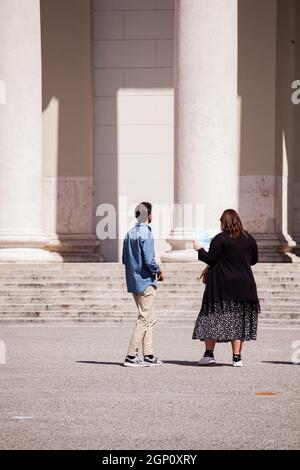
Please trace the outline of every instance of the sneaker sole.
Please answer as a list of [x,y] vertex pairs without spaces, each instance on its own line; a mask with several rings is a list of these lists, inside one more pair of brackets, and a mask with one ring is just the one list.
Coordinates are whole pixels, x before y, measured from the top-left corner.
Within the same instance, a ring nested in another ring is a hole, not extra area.
[[233,365],[232,363],[233,367],[243,367],[243,364],[241,363],[233,363]]
[[147,364],[137,364],[123,363],[123,366],[126,367],[136,368],[143,367],[149,367],[149,365]]
[[199,359],[201,360],[197,362],[198,366],[202,367],[203,366],[213,366],[218,362],[215,359],[211,358],[210,362],[202,362],[202,359]]
[[163,364],[164,363],[154,364],[156,363],[149,364],[151,363],[147,364],[147,366],[152,367],[158,366],[162,366]]

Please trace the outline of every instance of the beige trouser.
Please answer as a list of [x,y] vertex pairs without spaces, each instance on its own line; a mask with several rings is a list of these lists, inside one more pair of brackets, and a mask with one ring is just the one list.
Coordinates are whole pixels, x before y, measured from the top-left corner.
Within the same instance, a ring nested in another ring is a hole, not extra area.
[[147,287],[144,292],[138,293],[133,293],[134,299],[138,308],[139,313],[135,328],[132,335],[128,351],[128,356],[134,356],[137,354],[140,343],[142,343],[143,353],[145,355],[149,355],[153,354],[152,345],[153,328],[156,322],[154,312],[154,301],[156,293],[156,287],[152,286]]

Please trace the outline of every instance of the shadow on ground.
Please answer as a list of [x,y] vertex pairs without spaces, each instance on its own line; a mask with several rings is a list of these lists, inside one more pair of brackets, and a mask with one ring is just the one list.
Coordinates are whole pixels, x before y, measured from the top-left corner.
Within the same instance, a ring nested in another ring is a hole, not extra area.
[[103,365],[114,365],[123,366],[123,363],[115,362],[107,362],[91,361],[76,361],[76,363],[86,364]]
[[[173,360],[164,360],[163,362],[166,366],[166,364],[171,365],[177,365],[189,367],[200,367],[196,361]],[[78,363],[84,364],[103,365],[118,366],[122,366],[123,368],[123,361],[122,363],[118,362],[98,361],[75,361]],[[263,363],[267,363],[277,365],[300,365],[292,362],[286,361],[262,361]],[[203,367],[232,367],[232,364],[226,363],[216,363],[218,364],[214,364],[206,366],[200,366]]]
[[[165,360],[163,361],[164,365],[177,365],[191,367],[200,367],[197,362],[193,361],[173,360]],[[75,361],[78,363],[84,364],[105,365],[115,365],[122,366],[123,368],[123,363],[116,362],[98,361]],[[203,367],[217,367],[228,366],[232,367],[232,365],[231,364],[221,363],[216,363],[218,364],[214,364],[206,366],[200,366]]]
[[266,363],[278,365],[300,365],[300,363],[295,363],[287,361],[263,361],[261,362]]

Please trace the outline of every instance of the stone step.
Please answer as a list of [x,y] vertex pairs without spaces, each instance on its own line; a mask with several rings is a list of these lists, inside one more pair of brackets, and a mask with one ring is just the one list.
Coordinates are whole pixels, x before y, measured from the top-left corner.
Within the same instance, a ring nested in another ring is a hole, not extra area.
[[[117,264],[103,263],[95,264],[91,263],[91,266],[78,263],[66,264],[61,267],[54,265],[51,267],[43,265],[29,266],[26,264],[13,264],[4,268],[1,262],[0,271],[0,275],[8,275],[8,273],[29,273],[27,274],[42,273],[46,274],[49,273],[79,274],[83,272],[86,273],[99,274],[108,272],[116,274],[125,273],[125,268],[123,265],[116,263]],[[268,265],[267,263],[252,267],[252,272],[257,273],[284,272],[300,272],[300,262],[296,264],[278,264],[273,267]],[[191,264],[187,263],[185,264],[177,265],[177,267],[170,264],[164,265],[160,264],[161,269],[167,273],[192,272],[197,273],[207,265],[203,263],[199,263]]]
[[[4,313],[0,312],[0,323],[9,320],[24,318],[25,319],[53,319],[58,318],[62,319],[85,320],[85,321],[92,320],[104,320],[108,321],[115,320],[136,320],[136,312],[125,310],[122,312],[92,312],[70,311],[68,312],[57,310],[50,312],[45,312],[23,312],[14,312],[8,315]],[[199,312],[192,312],[180,311],[176,312],[172,311],[165,311],[158,314],[157,317],[158,321],[164,320],[166,321],[185,320],[189,320],[194,323]],[[260,314],[259,321],[272,320],[288,321],[284,313],[267,311]],[[291,312],[288,320],[294,320],[300,322],[300,313]]]
[[[6,270],[24,270],[28,271],[33,270],[38,270],[72,271],[80,269],[89,270],[116,270],[125,269],[121,262],[113,262],[95,263],[91,262],[87,263],[24,263],[7,263],[3,262],[0,267],[0,271],[8,272]],[[259,263],[251,267],[253,270],[280,269],[289,269],[300,270],[300,263],[275,263],[268,262],[264,263]],[[205,265],[202,261],[196,261],[195,262],[179,263],[158,263],[166,270],[182,270],[182,268],[187,269],[196,269],[200,266]]]
[[[109,275],[116,276],[122,276],[126,273],[124,267],[114,268],[110,267],[106,269],[105,264],[98,264],[96,269],[86,269],[75,264],[74,269],[41,269],[37,266],[33,269],[25,268],[26,264],[21,270],[18,267],[17,263],[14,268],[2,270],[3,266],[0,266],[0,277],[4,277],[12,275],[17,276],[22,276],[26,275],[31,276],[71,276],[80,276],[84,275],[97,276]],[[252,269],[255,276],[260,276],[277,274],[300,275],[300,262],[297,266],[292,264],[290,265],[279,266],[276,268],[271,268],[267,267],[263,269],[262,268]],[[162,266],[163,271],[169,276],[176,276],[183,272],[192,275],[196,275],[201,272],[207,266],[204,264],[198,264],[190,268],[187,264],[177,269],[171,269],[167,266]]]
[[[12,291],[5,293],[0,293],[0,304],[19,302],[26,303],[39,302],[52,302],[54,301],[67,303],[76,300],[76,302],[82,301],[85,302],[96,302],[109,299],[112,301],[124,302],[128,301],[132,302],[132,296],[124,290],[118,290],[102,292],[98,290],[92,291],[70,291],[66,290],[62,292],[53,290],[41,292],[34,290],[29,294],[26,289],[19,291]],[[202,300],[203,291],[197,291],[193,290],[189,291],[173,291],[159,292],[156,298],[156,303],[168,299],[170,302],[179,301],[186,303]],[[297,291],[265,291],[259,290],[258,294],[261,301],[271,302],[269,303],[280,301],[285,302],[289,300],[293,302],[298,301],[300,305],[300,297]]]
[[[105,315],[109,313],[114,316],[122,316],[130,314],[131,316],[136,317],[137,315],[137,310],[135,306],[127,305],[120,309],[113,309],[108,310],[90,306],[92,308],[79,308],[72,305],[68,307],[54,306],[50,309],[46,308],[29,308],[34,306],[28,306],[19,308],[11,311],[12,314],[16,314],[23,312],[29,315],[34,315],[38,313],[43,315],[48,313],[52,315],[56,312],[60,312],[65,315],[95,315],[93,314]],[[164,309],[156,308],[156,314],[158,317],[162,317],[170,315],[176,316],[181,315],[194,317],[198,315],[200,307],[192,309],[175,308],[168,306]],[[268,317],[270,313],[274,312],[274,315],[281,314],[282,310],[281,309],[273,310],[270,308],[263,309],[259,315],[263,317],[266,316]],[[290,312],[296,315],[300,315],[300,311],[291,308]],[[7,315],[7,310],[5,309],[0,309],[0,315]]]
[[[77,286],[66,284],[62,287],[58,288],[55,286],[42,284],[42,288],[35,285],[22,284],[22,286],[17,285],[2,287],[0,289],[0,295],[8,295],[17,293],[30,295],[36,293],[39,295],[54,293],[65,293],[69,292],[72,294],[76,292],[80,294],[87,293],[93,293],[106,292],[102,289],[107,289],[108,292],[117,293],[124,292],[128,293],[125,284],[117,285],[108,284],[103,286],[96,283],[96,286],[84,285],[79,285]],[[168,293],[174,293],[176,292],[181,295],[182,291],[186,294],[204,292],[204,284],[200,283],[194,284],[165,284],[159,283],[159,291],[165,295]],[[280,292],[290,294],[300,292],[300,284],[259,284],[258,286],[259,292]]]
[[[134,320],[131,318],[116,318],[112,319],[104,318],[68,318],[57,316],[58,317],[33,318],[26,318],[22,317],[6,318],[5,325],[26,324],[37,325],[44,325],[48,324],[53,325],[59,324],[68,325],[75,325],[79,323],[85,325],[95,325],[100,324],[122,326],[120,325],[127,324],[134,325]],[[300,319],[292,320],[273,318],[260,319],[259,327],[294,328],[300,328]],[[160,325],[168,324],[166,325],[173,324],[185,327],[189,326],[192,331],[194,324],[194,320],[178,318],[180,319],[160,319]]]
[[[37,304],[50,302],[54,304],[62,303],[65,304],[76,301],[76,303],[96,303],[103,302],[108,305],[118,303],[128,303],[133,304],[132,296],[129,294],[121,291],[115,294],[107,292],[103,293],[99,292],[95,294],[91,293],[83,295],[76,293],[72,295],[68,292],[63,295],[59,295],[55,292],[51,292],[51,295],[41,295],[37,292],[33,295],[17,295],[10,293],[10,295],[0,297],[0,305],[12,304],[16,303],[29,304],[37,303]],[[178,292],[176,294],[162,295],[162,293],[158,294],[156,298],[156,305],[167,304],[177,304],[189,305],[202,301],[202,294],[193,292],[191,295],[183,295]],[[259,298],[261,303],[274,304],[282,303],[283,304],[289,303],[292,305],[300,305],[300,299],[299,295],[279,295],[278,291],[275,296],[270,293],[264,293],[260,292]]]
[[[124,273],[105,272],[101,273],[88,273],[80,272],[73,274],[60,272],[51,274],[45,274],[35,272],[37,273],[14,273],[11,277],[8,273],[0,275],[0,282],[5,282],[11,278],[15,281],[21,282],[30,280],[33,281],[56,281],[61,282],[62,280],[66,281],[91,281],[96,280],[98,281],[114,279],[116,281],[121,281],[125,279]],[[296,279],[300,280],[300,271],[295,272],[281,272],[255,273],[254,274],[255,279],[259,281],[266,279]],[[193,279],[195,280],[200,278],[201,270],[197,272],[192,272],[190,273],[186,271],[172,274],[168,273],[166,275],[166,281],[170,280],[173,282],[182,278],[186,279],[188,281]]]
[[[43,302],[39,303],[31,303],[25,304],[21,303],[9,304],[0,304],[0,312],[7,313],[19,311],[36,312],[40,312],[44,311],[49,312],[53,310],[70,311],[68,310],[81,311],[109,312],[118,311],[122,312],[125,309],[131,311],[137,311],[134,303],[129,301],[119,302],[114,302],[102,301],[104,302],[89,303],[85,302],[67,303],[54,302],[48,303]],[[187,311],[198,311],[201,306],[201,300],[189,303],[179,302],[156,302],[156,311],[164,311],[170,309],[174,311],[182,310]],[[288,313],[291,311],[300,312],[300,306],[299,302],[280,302],[273,303],[261,301],[261,307],[262,311],[267,310],[274,312],[280,311]]]
[[[125,272],[104,271],[100,272],[92,272],[78,271],[73,273],[60,271],[58,272],[40,272],[36,271],[32,273],[28,273],[25,271],[21,272],[14,272],[0,273],[0,279],[13,278],[51,278],[49,279],[57,278],[72,279],[92,277],[99,278],[111,277],[114,278],[125,278]],[[266,277],[300,277],[300,270],[296,271],[286,271],[253,272],[255,278],[262,279]],[[199,277],[203,270],[202,269],[194,271],[165,272],[166,276],[166,279],[170,278],[172,279],[184,276],[188,278],[194,278]]]
[[[40,288],[27,288],[25,287],[12,289],[8,288],[0,290],[0,302],[5,301],[6,297],[9,301],[13,296],[19,299],[46,298],[52,299],[57,297],[63,299],[72,298],[77,299],[90,298],[101,299],[112,298],[110,299],[128,298],[132,299],[132,294],[127,292],[126,287],[115,288],[103,287],[90,289],[86,288],[69,289],[65,286],[57,289],[48,287]],[[204,293],[204,288],[199,287],[188,289],[183,286],[175,286],[171,288],[159,289],[156,297],[157,301],[163,297],[167,299],[175,299],[180,298],[186,301],[202,298]],[[264,287],[257,286],[257,290],[259,298],[266,298],[278,300],[282,298],[300,299],[299,289],[295,288],[287,287],[267,289]]]
[[[95,263],[91,262],[89,263],[1,263],[0,268],[0,272],[15,271],[34,271],[38,270],[45,271],[79,271],[77,270],[94,271],[111,270],[116,271],[125,269],[121,263],[108,262],[106,263]],[[264,270],[300,270],[300,263],[275,263],[268,262],[264,263],[259,263],[251,268],[255,271]],[[184,268],[186,270],[196,270],[200,267],[206,265],[202,262],[197,261],[190,263],[159,263],[162,268],[167,271],[180,271]]]
[[[94,281],[83,280],[79,282],[66,282],[66,280],[59,280],[55,280],[46,282],[38,280],[34,281],[30,280],[13,282],[9,280],[5,282],[0,282],[0,290],[4,290],[16,288],[58,288],[62,289],[67,288],[80,288],[85,289],[89,287],[92,288],[112,288],[116,289],[121,288],[126,288],[126,284],[124,280],[115,281],[115,279],[102,281]],[[287,288],[294,288],[294,286],[300,289],[300,278],[296,280],[290,280],[279,278],[281,279],[275,280],[271,279],[260,282],[256,280],[257,286],[265,288],[282,287]],[[189,287],[194,289],[199,287],[204,288],[204,284],[200,280],[182,281],[166,281],[162,283],[159,283],[159,288],[163,289],[175,287],[177,288],[184,287]]]
[[[91,276],[112,276],[114,277],[125,276],[125,270],[108,270],[90,271],[82,269],[78,269],[73,271],[42,271],[37,269],[33,271],[20,270],[22,271],[16,270],[14,271],[10,270],[6,272],[0,271],[0,278],[7,277],[41,276],[48,277],[61,276],[70,278],[74,277]],[[295,270],[281,269],[279,270],[253,270],[254,276],[262,277],[271,275],[272,276],[276,275],[300,276],[300,269]],[[183,273],[190,276],[196,276],[200,274],[203,270],[205,266],[201,266],[201,267],[195,270],[184,269],[176,271],[172,271],[164,270],[167,277],[176,277]]]

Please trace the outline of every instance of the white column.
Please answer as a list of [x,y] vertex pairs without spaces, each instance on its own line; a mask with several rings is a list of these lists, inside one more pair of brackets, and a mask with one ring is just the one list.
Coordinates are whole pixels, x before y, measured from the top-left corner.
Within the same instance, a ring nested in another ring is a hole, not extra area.
[[5,91],[5,95],[0,103],[0,261],[54,261],[54,256],[42,248],[48,241],[43,232],[41,220],[42,176],[41,128],[41,48],[40,25],[40,0],[0,0],[0,16],[1,20],[0,35],[0,80]]
[[203,223],[199,226],[188,226],[177,218],[174,222],[174,228],[168,241],[173,249],[162,257],[162,261],[192,261],[196,259],[196,253],[191,249],[194,229],[218,230],[220,225],[219,220],[224,209],[229,208],[237,209],[238,203],[237,117],[237,0],[176,0],[175,29],[175,204],[192,204],[194,211],[201,203],[203,210]]

